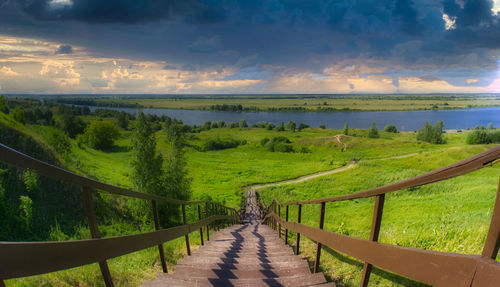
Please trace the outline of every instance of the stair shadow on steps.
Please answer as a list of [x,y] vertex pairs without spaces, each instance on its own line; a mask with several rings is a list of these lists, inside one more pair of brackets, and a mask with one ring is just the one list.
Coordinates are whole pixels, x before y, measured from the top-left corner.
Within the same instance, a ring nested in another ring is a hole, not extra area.
[[[230,233],[235,239],[230,245],[229,249],[223,253],[225,257],[220,259],[225,263],[219,265],[222,269],[211,269],[218,278],[209,278],[209,282],[214,286],[233,286],[229,279],[239,279],[231,270],[237,270],[237,263],[242,263],[244,262],[239,262],[234,258],[240,258],[239,254],[242,250],[245,239],[240,233],[251,225],[246,224]],[[266,285],[276,287],[282,287],[283,285],[278,282],[275,278],[278,278],[277,274],[272,271],[272,266],[268,263],[272,263],[267,258],[267,249],[265,245],[265,238],[258,233],[259,224],[255,224],[252,234],[258,238],[257,244],[257,250],[256,257],[261,263],[259,264],[262,269],[258,270],[267,278],[261,279]]]

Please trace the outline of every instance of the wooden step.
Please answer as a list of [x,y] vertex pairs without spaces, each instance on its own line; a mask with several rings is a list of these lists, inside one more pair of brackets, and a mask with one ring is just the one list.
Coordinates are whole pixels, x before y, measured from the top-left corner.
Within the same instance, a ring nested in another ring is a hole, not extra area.
[[182,277],[187,278],[214,278],[237,279],[255,279],[276,278],[280,278],[311,274],[308,266],[275,270],[263,269],[245,270],[247,269],[222,269],[224,268],[216,269],[202,269],[197,267],[187,266],[178,266],[175,270],[173,278],[177,278],[182,279]]
[[214,263],[206,264],[201,266],[195,262],[194,264],[188,263],[178,262],[176,266],[187,266],[200,268],[213,269],[227,269],[256,270],[275,270],[292,268],[305,267],[309,268],[308,262],[304,260],[293,262],[275,262],[271,264],[267,263],[242,263],[234,264]]

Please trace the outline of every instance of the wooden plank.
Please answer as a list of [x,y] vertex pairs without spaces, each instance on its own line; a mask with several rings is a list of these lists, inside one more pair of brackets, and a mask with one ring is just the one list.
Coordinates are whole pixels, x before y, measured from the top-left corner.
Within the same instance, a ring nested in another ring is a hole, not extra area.
[[[301,234],[298,232],[296,232],[296,255],[299,255],[300,243],[300,238]],[[297,223],[301,224],[301,216],[302,206],[300,203],[298,206],[297,221]]]
[[[186,247],[187,251],[187,255],[190,256],[191,254],[189,238],[189,233],[186,233],[185,235]],[[185,206],[186,205],[182,204],[182,210],[183,224],[186,225],[187,223],[186,213],[185,210]]]
[[[157,203],[154,199],[152,202],[152,208],[154,220],[155,227],[155,231],[157,231],[161,229],[160,227],[159,220],[158,212]],[[168,273],[167,266],[164,253],[163,244],[159,244],[158,247],[161,264],[163,273]]]
[[[281,222],[289,229],[296,232],[299,232],[313,240],[342,253],[386,270],[406,277],[417,281],[436,286],[465,287],[469,287],[472,282],[479,260],[484,257],[476,255],[468,255],[430,251],[396,246],[380,243],[358,238],[351,237],[293,222]],[[269,214],[274,218],[279,220],[276,214]],[[500,273],[494,277],[500,277]]]
[[[314,267],[314,273],[315,273],[319,272],[320,258],[321,254],[321,250],[322,244],[318,240],[317,244],[316,255]],[[325,210],[326,203],[324,202],[320,204],[320,209],[319,228],[320,230],[323,229],[324,224]]]
[[[203,232],[203,226],[199,229],[200,231],[200,235],[201,243],[202,247],[204,245]],[[201,214],[201,209],[200,205],[197,206],[198,212],[198,220],[201,220],[202,219]]]
[[499,185],[495,202],[493,213],[489,227],[488,233],[482,253],[483,256],[494,259],[497,257],[498,252],[500,244],[500,180]]
[[23,277],[42,274],[72,268],[105,260],[155,246],[182,236],[188,233],[196,231],[202,226],[223,219],[227,219],[227,216],[212,216],[196,223],[145,233],[124,236],[96,239],[55,242],[0,242],[0,267],[0,279],[7,279]]
[[[369,240],[372,241],[377,242],[379,236],[384,204],[385,194],[381,194],[375,198],[374,213],[373,212],[371,231]],[[362,274],[361,284],[360,282],[361,287],[367,287],[368,285],[371,272],[373,266],[365,261]]]
[[[289,219],[289,207],[287,204],[286,208],[286,212],[285,219],[287,223]],[[285,229],[285,244],[288,244],[288,229]]]
[[[100,239],[98,228],[93,201],[93,191],[90,187],[84,186],[83,191],[84,204],[88,221],[89,228],[92,238],[96,239]],[[98,262],[104,280],[107,287],[112,287],[114,286],[107,262],[104,260]]]
[[[205,217],[208,218],[210,214],[209,213],[209,204],[207,201],[205,204]],[[207,237],[207,241],[211,240],[210,239],[210,224],[207,224],[206,227]]]

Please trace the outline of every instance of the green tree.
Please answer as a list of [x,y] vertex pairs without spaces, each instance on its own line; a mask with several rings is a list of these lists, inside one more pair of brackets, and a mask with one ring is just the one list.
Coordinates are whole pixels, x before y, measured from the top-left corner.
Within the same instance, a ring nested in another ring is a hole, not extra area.
[[71,138],[75,138],[77,134],[82,134],[86,126],[86,123],[80,118],[70,114],[64,114],[59,117],[58,117],[56,126],[64,132],[68,134]]
[[[135,123],[135,127],[132,134],[131,141],[132,158],[131,163],[132,170],[131,177],[132,182],[136,190],[140,192],[158,195],[164,195],[163,188],[163,176],[162,172],[163,168],[163,159],[161,155],[157,154],[156,149],[156,137],[143,112],[140,112]],[[137,217],[141,217],[145,219],[149,218],[149,211],[146,215],[143,210],[149,210],[148,202],[141,200],[135,200],[133,207]]]
[[476,129],[467,134],[466,143],[469,144],[488,144],[492,142],[492,140],[491,136],[486,130]]
[[389,124],[385,126],[384,129],[385,132],[396,133],[397,133],[397,129],[396,126]]
[[285,131],[285,125],[283,121],[282,121],[278,127],[275,129],[278,131]]
[[326,125],[322,124],[320,124],[319,127],[321,129],[326,129]]
[[445,143],[445,140],[442,135],[443,123],[442,121],[437,121],[433,127],[429,122],[425,122],[424,127],[420,130],[418,131],[417,136],[417,140],[419,140],[427,142],[434,144],[441,144]]
[[21,108],[17,106],[12,110],[10,112],[12,115],[13,119],[20,123],[24,125],[26,121],[25,116],[25,111]]
[[115,140],[119,137],[120,133],[117,127],[113,122],[105,121],[95,121],[88,125],[85,129],[84,133],[81,137],[81,141],[93,148],[102,150],[109,149],[113,145]]
[[6,114],[9,113],[9,109],[7,103],[7,102],[3,95],[0,95],[0,112],[2,112]]
[[118,124],[122,129],[127,130],[129,124],[129,120],[127,114],[125,112],[121,112],[118,116]]
[[300,131],[306,128],[309,128],[310,126],[306,124],[302,123],[300,123],[298,127],[299,132]]
[[296,123],[293,121],[289,121],[287,124],[287,129],[288,129],[293,132],[295,132],[296,128]]
[[248,126],[247,122],[245,121],[247,120],[242,119],[241,121],[240,119],[239,126],[241,128],[247,128]]
[[377,128],[376,129],[376,124],[377,123],[373,122],[370,129],[369,128],[368,137],[371,138],[379,138],[379,134]]
[[[186,166],[186,162],[184,154],[184,144],[185,146],[184,134],[180,125],[176,124],[171,124],[167,130],[167,147],[165,155],[165,162],[163,180],[163,196],[180,200],[189,200],[191,193],[190,185],[191,180],[188,176],[188,172]],[[168,204],[164,204],[159,207],[161,222],[169,227],[180,222],[180,213],[179,211],[180,205]]]
[[348,135],[349,134],[349,130],[348,125],[349,124],[345,123],[344,128],[342,133],[345,135]]

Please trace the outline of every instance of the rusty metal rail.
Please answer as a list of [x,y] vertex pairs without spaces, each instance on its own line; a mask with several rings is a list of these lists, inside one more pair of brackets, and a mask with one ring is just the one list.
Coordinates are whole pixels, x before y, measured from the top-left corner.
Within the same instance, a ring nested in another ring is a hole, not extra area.
[[[93,263],[98,263],[106,286],[113,286],[112,278],[106,260],[112,258],[148,248],[158,246],[160,259],[163,272],[168,272],[162,243],[185,236],[187,250],[190,255],[189,233],[199,230],[202,242],[203,242],[203,230],[206,226],[206,237],[209,241],[209,227],[218,228],[221,223],[233,224],[238,223],[241,217],[238,211],[215,202],[209,201],[184,201],[138,192],[128,189],[111,185],[87,178],[30,157],[4,145],[0,144],[0,162],[22,169],[28,169],[46,177],[74,184],[82,187],[84,204],[92,239],[57,242],[0,242],[0,286],[5,286],[3,280],[47,273],[76,267]],[[93,201],[95,192],[103,192],[146,200],[150,200],[154,221],[155,231],[138,234],[105,238],[100,238]],[[157,203],[166,203],[182,205],[183,225],[160,230]],[[186,210],[187,205],[197,205],[198,221],[191,223],[187,223]],[[205,206],[205,215],[203,219],[200,204]]]
[[[496,259],[500,245],[500,183],[487,237],[481,255],[470,255],[430,251],[396,246],[377,242],[379,236],[386,193],[424,185],[456,177],[499,162],[500,156],[500,145],[485,152],[443,168],[408,179],[394,183],[360,192],[345,195],[314,200],[280,203],[275,199],[264,209],[264,221],[274,228],[285,227],[285,241],[288,241],[288,234],[290,230],[297,234],[296,251],[298,255],[300,244],[300,236],[304,235],[317,243],[317,247],[314,270],[318,272],[322,245],[328,247],[364,262],[360,287],[368,286],[372,265],[411,279],[436,286],[500,286],[500,263]],[[323,230],[326,203],[369,197],[375,197],[374,209],[370,236],[369,240],[343,235],[334,232]],[[320,204],[319,228],[308,226],[300,223],[303,204]],[[297,222],[290,222],[288,216],[288,207],[297,204]],[[286,217],[283,221],[280,212],[276,213],[280,206],[286,206]]]

